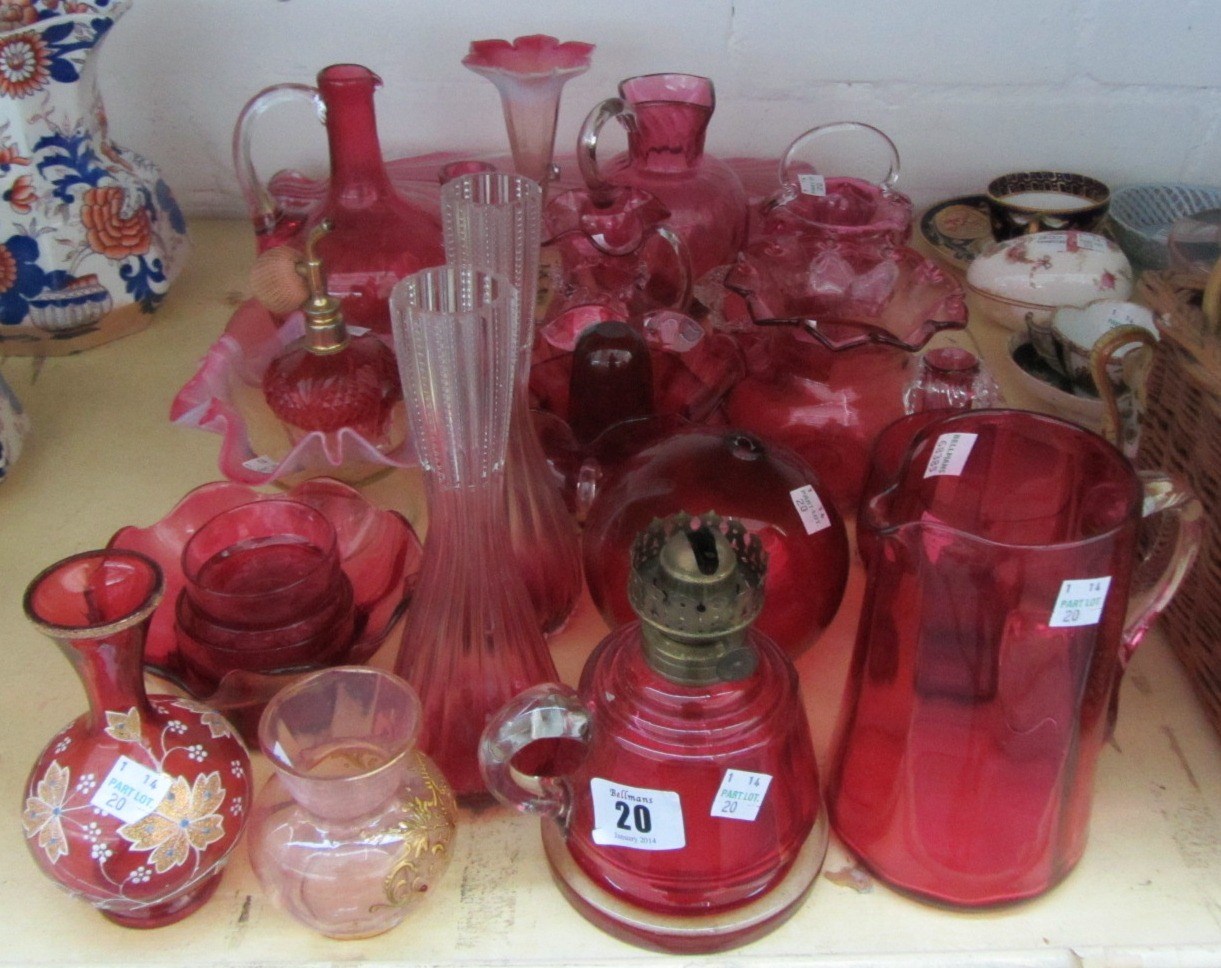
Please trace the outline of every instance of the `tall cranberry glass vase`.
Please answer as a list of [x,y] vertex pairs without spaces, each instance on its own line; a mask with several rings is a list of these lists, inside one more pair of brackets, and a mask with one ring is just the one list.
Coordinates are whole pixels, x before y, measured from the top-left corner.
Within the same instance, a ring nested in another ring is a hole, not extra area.
[[165,589],[162,573],[154,561],[136,552],[111,549],[78,554],[52,565],[33,580],[24,597],[29,620],[57,643],[83,682],[90,708],[53,737],[33,767],[27,783],[22,819],[27,845],[40,869],[72,894],[88,901],[110,920],[127,927],[150,928],[170,924],[192,913],[214,893],[222,870],[245,825],[252,794],[249,759],[242,744],[222,715],[199,704],[167,695],[148,696],[144,689],[142,659],[146,629]]
[[520,342],[521,317],[516,291],[505,278],[472,268],[447,266],[411,275],[397,284],[390,299],[396,346],[409,419],[424,472],[429,518],[422,570],[406,623],[394,670],[415,687],[423,703],[419,747],[436,761],[460,797],[483,793],[476,755],[485,719],[521,690],[557,675],[510,547],[504,469]]
[[441,199],[445,246],[449,262],[491,271],[507,279],[518,292],[519,319],[516,323],[518,355],[505,471],[509,513],[509,533],[515,565],[523,576],[542,629],[548,633],[562,626],[576,605],[582,586],[580,550],[576,527],[565,507],[556,477],[552,474],[530,416],[528,383],[539,266],[542,192],[538,184],[523,176],[484,172],[453,179],[442,188]]

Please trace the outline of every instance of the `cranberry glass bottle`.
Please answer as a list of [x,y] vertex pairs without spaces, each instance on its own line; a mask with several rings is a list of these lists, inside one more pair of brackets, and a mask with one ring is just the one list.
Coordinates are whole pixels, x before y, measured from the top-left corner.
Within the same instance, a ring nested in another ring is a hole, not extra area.
[[329,294],[323,264],[316,250],[333,225],[326,219],[310,233],[305,265],[310,296],[304,307],[306,334],[275,356],[262,375],[263,391],[269,407],[288,428],[295,441],[308,432],[336,433],[346,428],[357,433],[382,450],[388,450],[400,442],[390,440],[391,414],[402,395],[393,353],[389,346],[371,332],[349,335],[339,301]]
[[[816,876],[826,850],[827,830],[811,739],[794,667],[774,642],[751,627],[762,605],[765,555],[761,542],[733,519],[680,514],[648,527],[633,546],[632,603],[641,618],[612,632],[589,657],[578,691],[548,683],[525,692],[497,714],[486,728],[479,755],[489,789],[516,809],[543,814],[543,847],[565,896],[594,923],[635,943],[688,952],[717,950],[752,940],[774,927],[795,910]],[[531,777],[527,764],[534,742],[579,742],[583,753],[571,769]]]
[[[391,182],[381,154],[373,97],[382,80],[368,68],[354,64],[333,64],[318,73],[316,89],[297,84],[278,84],[259,93],[243,109],[234,132],[234,162],[239,182],[254,221],[260,252],[279,245],[302,246],[309,230],[327,218],[334,228],[318,248],[329,270],[332,290],[340,299],[348,321],[387,336],[391,332],[387,299],[395,282],[407,274],[445,261],[438,216],[401,197]],[[312,102],[326,126],[331,170],[321,205],[279,196],[259,181],[250,155],[254,121],[275,104],[303,98]]]
[[57,643],[83,681],[90,708],[53,737],[35,764],[27,782],[22,819],[27,845],[41,870],[75,896],[85,899],[111,920],[126,927],[149,928],[171,924],[194,912],[215,891],[221,872],[244,827],[252,795],[249,757],[227,721],[217,712],[193,702],[166,695],[148,696],[144,689],[142,660],[145,631],[163,595],[163,575],[153,560],[135,552],[113,549],[76,554],[49,567],[32,581],[25,595],[25,612],[33,623]]

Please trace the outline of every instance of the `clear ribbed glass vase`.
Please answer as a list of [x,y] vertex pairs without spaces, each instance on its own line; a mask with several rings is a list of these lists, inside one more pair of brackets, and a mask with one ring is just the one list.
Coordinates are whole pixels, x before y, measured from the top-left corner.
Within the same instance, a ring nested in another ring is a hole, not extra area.
[[504,467],[519,350],[521,317],[516,289],[503,277],[468,267],[445,266],[410,275],[395,285],[390,301],[395,343],[410,425],[424,472],[429,519],[422,569],[404,630],[394,670],[415,687],[423,704],[419,747],[437,762],[460,798],[484,793],[476,756],[480,733],[487,718],[523,688],[558,677],[510,546]]
[[526,583],[543,632],[550,633],[561,628],[575,607],[583,588],[578,531],[564,504],[558,480],[552,472],[530,418],[528,383],[539,267],[542,192],[538,184],[525,176],[483,171],[455,179],[442,186],[441,201],[445,246],[450,264],[472,266],[501,275],[514,285],[520,295],[520,331],[518,367],[510,423],[506,470],[510,536],[514,559]]

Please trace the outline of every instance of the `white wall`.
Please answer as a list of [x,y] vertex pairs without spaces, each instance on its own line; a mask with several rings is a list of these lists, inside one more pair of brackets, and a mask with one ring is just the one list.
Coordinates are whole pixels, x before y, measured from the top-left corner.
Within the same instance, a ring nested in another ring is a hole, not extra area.
[[[591,71],[567,85],[556,153],[571,152],[583,115],[625,76],[664,70],[706,74],[717,84],[718,105],[707,143],[714,154],[777,156],[795,135],[814,125],[842,119],[869,121],[891,134],[903,156],[901,186],[921,204],[976,188],[1003,171],[1042,167],[1087,171],[1110,182],[1167,181],[1221,183],[1221,3],[1216,0],[447,0],[138,0],[109,37],[101,62],[101,83],[115,140],[158,161],[188,213],[237,214],[243,211],[229,159],[233,123],[246,100],[263,86],[288,81],[311,83],[319,67],[342,60],[367,64],[386,81],[377,101],[383,146],[389,158],[443,149],[503,149],[507,142],[493,86],[459,64],[471,39],[543,32],[597,44]],[[267,172],[289,164],[311,170],[325,167],[324,132],[311,115],[289,111],[269,126],[256,159]]]

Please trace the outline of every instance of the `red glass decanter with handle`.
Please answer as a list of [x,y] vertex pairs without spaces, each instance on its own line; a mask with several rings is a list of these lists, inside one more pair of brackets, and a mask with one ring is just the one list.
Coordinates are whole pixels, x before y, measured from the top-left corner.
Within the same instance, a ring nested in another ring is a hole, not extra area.
[[[381,153],[373,97],[382,80],[372,71],[358,64],[333,64],[319,71],[316,88],[298,84],[279,84],[263,90],[248,102],[238,118],[233,141],[234,167],[254,224],[259,252],[285,245],[300,250],[311,229],[326,218],[334,226],[317,251],[328,267],[332,290],[340,299],[349,322],[388,336],[391,331],[388,296],[397,280],[420,269],[445,262],[439,217],[402,196],[392,184]],[[330,159],[330,178],[321,186],[289,173],[280,173],[265,184],[259,178],[252,160],[252,141],[256,120],[277,104],[304,99],[312,104],[326,127]]]

